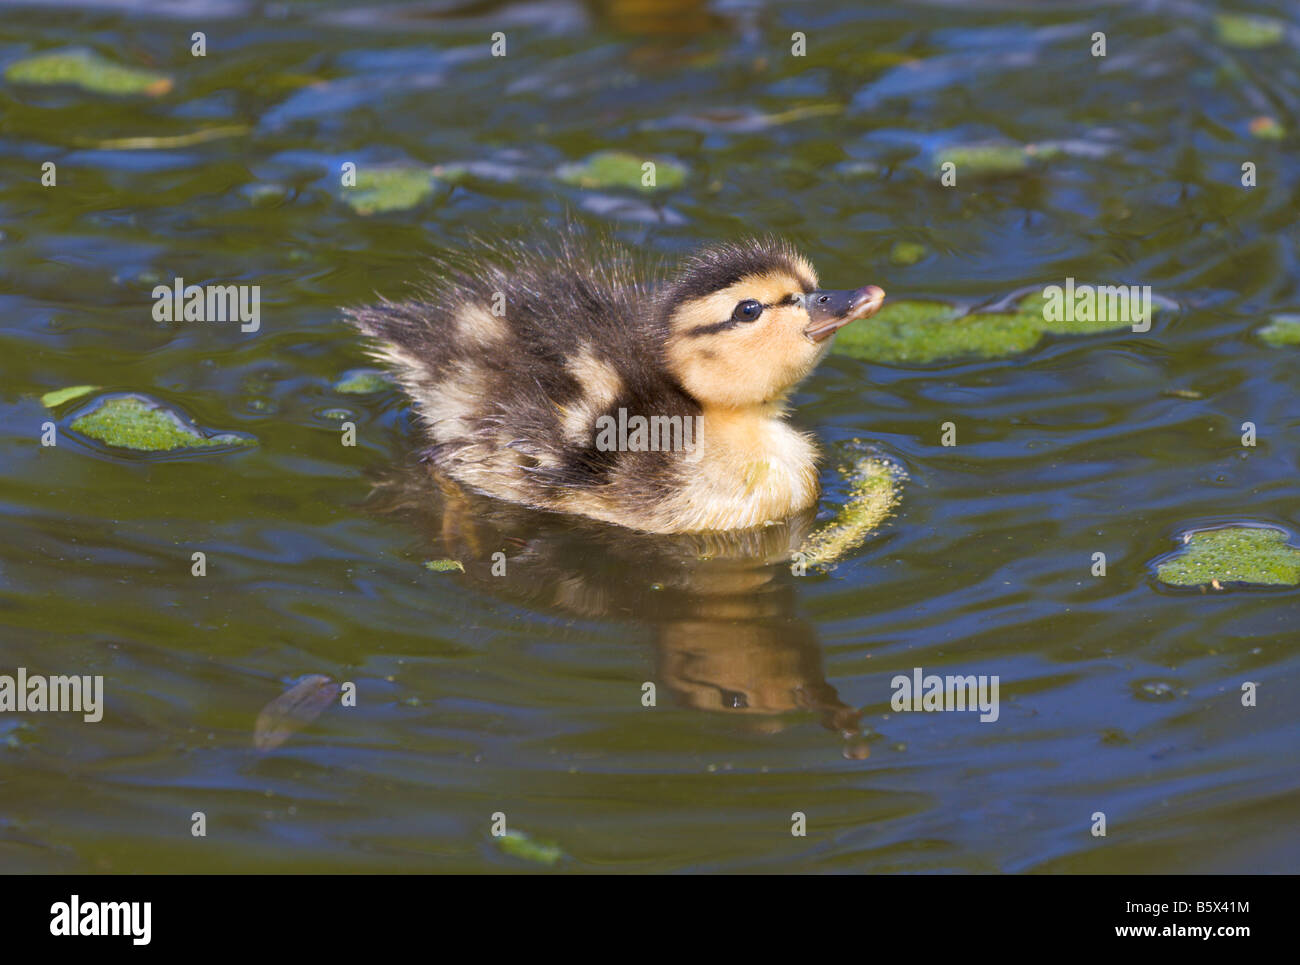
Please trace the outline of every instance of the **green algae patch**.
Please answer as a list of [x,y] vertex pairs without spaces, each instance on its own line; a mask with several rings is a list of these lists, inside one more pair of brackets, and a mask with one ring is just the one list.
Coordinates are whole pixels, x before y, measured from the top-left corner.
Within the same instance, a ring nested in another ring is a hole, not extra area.
[[47,408],[52,409],[97,390],[100,386],[90,385],[79,385],[51,391],[41,395],[41,402]]
[[423,564],[426,569],[435,572],[445,572],[458,571],[464,573],[465,571],[463,564],[459,561],[451,559],[428,560]]
[[686,180],[686,167],[672,160],[648,158],[621,151],[604,151],[592,155],[582,162],[563,165],[557,170],[557,177],[563,182],[586,188],[628,188],[649,192],[680,187]]
[[357,369],[346,373],[333,386],[334,390],[340,393],[351,394],[370,394],[384,391],[392,387],[392,383],[385,373],[379,370],[371,369]]
[[1288,544],[1289,533],[1281,529],[1258,527],[1229,527],[1184,534],[1184,547],[1157,565],[1157,578],[1167,585],[1185,587],[1210,585],[1217,589],[1231,583],[1273,586],[1300,586],[1300,549]]
[[115,447],[145,452],[168,452],[174,450],[256,445],[253,440],[239,435],[226,433],[210,435],[160,403],[140,395],[110,396],[71,422],[70,428],[80,434]]
[[1032,318],[1024,314],[962,314],[958,308],[940,302],[887,302],[873,319],[848,325],[838,333],[834,345],[834,351],[869,361],[891,363],[929,363],[966,357],[991,358],[1007,356],[1026,351],[1036,344],[1043,330],[1041,310]]
[[899,241],[893,245],[890,254],[890,259],[894,264],[909,266],[918,262],[925,257],[927,250],[925,246],[916,242]]
[[1257,334],[1262,340],[1271,345],[1279,347],[1283,346],[1300,345],[1300,316],[1294,315],[1277,315],[1272,318],[1269,324],[1259,330]]
[[908,478],[905,470],[897,464],[875,456],[860,456],[851,463],[840,467],[839,471],[848,481],[849,496],[833,519],[810,534],[800,547],[795,557],[795,563],[828,571],[855,550],[891,516],[901,500],[902,483]]
[[142,95],[159,97],[172,89],[173,81],[169,76],[159,72],[122,66],[89,51],[67,51],[39,55],[15,61],[5,69],[5,79],[11,83],[49,86],[58,85],[72,85],[94,93],[121,96]]
[[1039,293],[1023,298],[1012,312],[963,312],[960,308],[940,302],[908,301],[888,301],[872,319],[847,326],[836,335],[834,351],[871,362],[924,364],[968,358],[986,359],[1007,357],[1031,350],[1045,334],[1082,335],[1132,328],[1132,321],[1096,318],[1097,312],[1076,312],[1074,318],[1047,319],[1047,300]]
[[[1032,295],[1021,302],[1018,311],[1020,315],[1040,317],[1044,333],[1067,335],[1087,335],[1131,329],[1134,323],[1131,313],[1131,306],[1126,312],[1117,301],[1113,306],[1107,304],[1101,289],[1097,289],[1097,293],[1085,311],[1077,303],[1073,312],[1064,312],[1069,302],[1061,301],[1061,319],[1048,318],[1048,300],[1041,295]],[[1158,305],[1151,304],[1150,309],[1152,316],[1158,309]],[[1065,314],[1072,314],[1074,318],[1066,318]],[[1127,286],[1118,286],[1118,291]]]
[[363,168],[357,171],[356,186],[344,189],[344,200],[358,213],[364,216],[385,212],[412,209],[433,195],[436,181],[431,171],[424,167],[398,166],[371,169]]
[[538,840],[523,832],[517,831],[510,831],[495,838],[498,846],[504,853],[520,859],[548,866],[554,866],[566,856],[562,849],[554,843]]
[[1214,18],[1216,37],[1227,46],[1244,49],[1257,49],[1274,45],[1282,41],[1285,35],[1285,22],[1267,16],[1232,14],[1221,14]]

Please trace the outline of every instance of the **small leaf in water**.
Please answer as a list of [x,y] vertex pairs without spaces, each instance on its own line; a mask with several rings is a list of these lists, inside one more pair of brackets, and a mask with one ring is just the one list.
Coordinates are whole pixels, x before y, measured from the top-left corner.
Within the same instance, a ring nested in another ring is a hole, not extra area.
[[319,717],[323,712],[339,695],[340,687],[328,677],[320,674],[312,674],[302,678],[288,690],[266,705],[259,714],[255,726],[253,744],[259,751],[267,751],[280,746],[294,733],[302,729]]
[[565,857],[563,850],[553,843],[540,841],[521,831],[509,831],[495,839],[501,850],[512,856],[536,863],[553,866]]
[[459,571],[463,573],[465,571],[462,563],[456,560],[448,559],[435,560],[427,561],[423,564],[426,569],[437,572]]
[[79,385],[51,391],[41,395],[41,403],[48,408],[53,409],[65,403],[97,390],[100,386],[90,385]]
[[1277,528],[1234,526],[1185,534],[1182,548],[1157,566],[1157,579],[1166,584],[1176,586],[1198,586],[1211,585],[1218,589],[1227,583],[1300,586],[1300,549],[1288,544],[1289,533]]
[[253,440],[234,434],[209,435],[161,403],[139,395],[120,395],[104,398],[96,407],[72,421],[69,427],[78,433],[116,447],[149,452],[158,452],[189,448],[206,448],[222,446],[254,446]]
[[1227,46],[1248,49],[1255,49],[1270,46],[1282,41],[1285,35],[1285,22],[1267,16],[1233,14],[1221,14],[1214,18],[1217,38]]
[[379,370],[371,369],[357,369],[345,373],[333,387],[336,392],[351,394],[368,394],[384,391],[392,387],[392,383],[385,373]]
[[1275,346],[1300,345],[1300,315],[1274,315],[1270,323],[1258,331],[1259,337],[1269,344]]
[[[646,192],[680,187],[685,181],[686,169],[675,161],[643,157],[620,151],[604,151],[592,155],[583,162],[563,165],[556,172],[561,181],[587,188],[608,188],[617,187],[638,189]],[[648,161],[654,164],[654,185],[645,184],[645,166]]]
[[343,189],[343,198],[355,211],[364,216],[382,212],[411,209],[434,194],[435,180],[430,169],[423,167],[395,166],[378,168],[361,167],[357,174],[356,186]]
[[921,260],[927,254],[926,246],[914,242],[900,241],[893,245],[890,254],[890,259],[893,263],[901,265],[912,265]]
[[122,66],[88,51],[64,51],[34,56],[13,62],[5,70],[5,78],[12,83],[42,85],[73,85],[92,92],[113,95],[136,95],[159,96],[171,90],[174,81],[166,75],[158,72]]
[[953,145],[936,151],[933,158],[935,169],[940,170],[943,164],[950,162],[955,165],[958,184],[963,176],[992,177],[1011,175],[1025,171],[1029,165],[1029,155],[1022,144],[977,144]]

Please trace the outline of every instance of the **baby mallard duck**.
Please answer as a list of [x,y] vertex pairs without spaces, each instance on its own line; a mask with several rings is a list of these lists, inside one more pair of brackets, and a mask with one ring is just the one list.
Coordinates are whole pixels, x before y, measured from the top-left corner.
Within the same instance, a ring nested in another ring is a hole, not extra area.
[[785,519],[814,505],[819,493],[815,444],[785,421],[787,396],[824,357],[838,328],[876,313],[886,294],[874,285],[843,291],[820,290],[813,267],[787,243],[769,239],[710,247],[687,260],[669,283],[654,291],[635,271],[632,252],[606,240],[597,257],[586,256],[580,237],[565,233],[554,252],[486,248],[442,266],[446,277],[415,300],[353,310],[349,318],[376,342],[372,353],[389,367],[413,401],[432,445],[425,456],[451,477],[488,495],[542,509],[579,514],[655,534],[740,529]]

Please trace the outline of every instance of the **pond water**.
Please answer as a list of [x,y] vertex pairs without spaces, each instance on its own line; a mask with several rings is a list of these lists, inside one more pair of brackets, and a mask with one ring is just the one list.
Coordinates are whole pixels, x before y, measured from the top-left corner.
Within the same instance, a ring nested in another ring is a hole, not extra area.
[[[589,4],[398,3],[377,6],[197,0],[173,20],[149,4],[90,0],[49,9],[2,3],[0,70],[43,52],[79,50],[165,77],[144,92],[105,94],[74,85],[0,81],[1,673],[103,675],[103,720],[65,713],[0,713],[0,871],[482,871],[1235,872],[1295,870],[1300,858],[1299,589],[1166,586],[1153,569],[1192,530],[1232,523],[1300,530],[1300,349],[1258,336],[1273,317],[1298,311],[1300,23],[1256,44],[1224,27],[1211,3]],[[835,461],[862,446],[907,470],[895,515],[830,572],[791,573],[788,549],[808,519],[730,540],[649,538],[512,509],[448,490],[410,461],[419,437],[399,392],[341,393],[338,380],[369,363],[339,309],[405,293],[425,259],[479,237],[546,235],[567,214],[665,258],[750,232],[779,232],[800,243],[831,287],[879,283],[892,299],[981,305],[1051,284],[1149,285],[1159,307],[1150,329],[1053,336],[992,357],[882,362],[834,353],[796,395],[796,419],[828,448],[826,521],[844,492]],[[257,444],[149,455],[94,442],[69,427],[91,395],[47,409],[42,394],[80,384],[141,395]],[[1000,714],[895,712],[891,678],[923,672],[998,676]],[[154,285],[259,285],[261,326],[154,320]],[[336,702],[271,750],[253,746],[259,712],[306,674],[355,685],[356,706]],[[393,206],[357,204],[340,181],[344,166],[435,170],[439,176]],[[609,149],[661,160],[657,190],[598,185],[563,172]],[[1029,147],[1002,173],[958,165],[956,185],[942,185],[938,165],[951,152],[990,141]],[[557,852],[503,846],[490,832],[498,811],[508,827]],[[1281,0],[1250,11],[1294,18]],[[510,559],[506,577],[489,572],[495,551]]]

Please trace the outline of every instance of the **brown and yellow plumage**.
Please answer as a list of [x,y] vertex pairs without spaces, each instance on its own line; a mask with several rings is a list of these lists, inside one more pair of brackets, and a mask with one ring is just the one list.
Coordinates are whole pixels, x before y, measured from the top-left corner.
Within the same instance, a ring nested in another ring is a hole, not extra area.
[[629,248],[564,231],[551,248],[478,246],[466,255],[443,262],[415,299],[356,309],[348,314],[414,402],[429,443],[428,458],[451,477],[489,495],[542,509],[575,513],[652,533],[741,529],[785,518],[815,503],[818,493],[814,445],[785,421],[785,398],[824,356],[835,328],[876,311],[885,294],[873,286],[845,292],[819,292],[812,266],[785,242],[769,239],[712,247],[688,259],[666,283],[657,285]]

